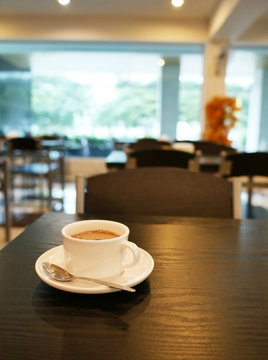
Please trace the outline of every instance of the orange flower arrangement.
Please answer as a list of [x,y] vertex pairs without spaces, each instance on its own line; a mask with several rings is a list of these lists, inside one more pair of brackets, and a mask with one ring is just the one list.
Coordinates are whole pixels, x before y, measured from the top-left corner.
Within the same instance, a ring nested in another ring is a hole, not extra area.
[[215,96],[206,106],[205,110],[206,112],[206,119],[205,128],[203,134],[203,139],[209,141],[225,145],[231,145],[232,141],[228,140],[228,136],[230,129],[234,127],[238,119],[233,113],[241,108],[237,107],[235,98],[225,97],[221,97]]

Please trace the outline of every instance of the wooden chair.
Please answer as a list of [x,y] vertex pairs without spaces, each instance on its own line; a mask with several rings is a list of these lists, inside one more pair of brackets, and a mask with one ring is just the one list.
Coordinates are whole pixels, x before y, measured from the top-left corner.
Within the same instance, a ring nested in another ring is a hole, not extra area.
[[[255,188],[268,188],[268,152],[240,153],[235,153],[231,154],[226,152],[222,152],[222,157],[220,169],[220,175],[224,177],[233,178],[240,178],[243,186],[247,187],[248,195],[248,216],[251,217],[252,215],[252,206],[251,202],[252,196],[252,190]],[[244,178],[244,181],[241,180]]]
[[128,154],[128,158],[126,168],[145,167],[157,167],[161,166],[185,168],[194,171],[199,171],[199,164],[200,152],[191,153],[177,150],[153,149],[134,151],[132,153]]
[[11,224],[10,206],[9,195],[9,183],[10,185],[9,176],[9,165],[8,160],[1,160],[0,163],[0,190],[1,190],[3,194],[4,204],[4,214],[5,212],[4,223],[6,236],[6,240],[7,242],[10,240]]
[[111,214],[156,215],[206,217],[241,218],[240,185],[237,180],[234,186],[226,180],[221,178],[217,178],[210,175],[198,172],[192,172],[184,169],[165,167],[152,167],[148,168],[127,169],[86,178],[81,175],[76,177],[76,213],[84,213],[95,214],[99,216]]

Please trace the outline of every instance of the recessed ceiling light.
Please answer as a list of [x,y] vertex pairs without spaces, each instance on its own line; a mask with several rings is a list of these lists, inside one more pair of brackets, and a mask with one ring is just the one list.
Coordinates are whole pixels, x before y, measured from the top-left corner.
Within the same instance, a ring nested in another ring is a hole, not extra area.
[[184,0],[171,0],[172,5],[175,7],[180,7],[184,4]]
[[58,3],[63,6],[65,6],[69,4],[70,2],[70,0],[58,0]]
[[158,61],[158,65],[161,67],[163,67],[165,64],[165,60],[163,59],[159,59]]

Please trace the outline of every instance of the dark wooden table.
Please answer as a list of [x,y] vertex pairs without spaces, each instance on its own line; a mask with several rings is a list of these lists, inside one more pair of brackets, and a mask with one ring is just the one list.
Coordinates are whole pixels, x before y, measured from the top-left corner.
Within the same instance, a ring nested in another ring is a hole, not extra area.
[[151,254],[155,261],[155,269],[147,280],[136,286],[136,294],[121,292],[98,295],[86,295],[63,292],[47,285],[38,278],[34,269],[35,260],[45,251],[61,243],[60,228],[75,219],[74,215],[47,213],[40,218],[0,252],[0,356],[2,360],[41,359],[129,359],[133,360],[216,359],[232,360],[249,359],[268,359],[268,222],[264,220],[230,220],[226,219],[137,217],[127,218],[114,216],[110,219],[124,221],[130,228],[130,239]]

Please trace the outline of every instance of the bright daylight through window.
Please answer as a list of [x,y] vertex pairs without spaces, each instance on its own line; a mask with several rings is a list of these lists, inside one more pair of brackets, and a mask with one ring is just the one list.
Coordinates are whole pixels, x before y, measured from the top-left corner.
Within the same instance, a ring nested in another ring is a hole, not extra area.
[[[167,65],[162,53],[122,52],[62,51],[34,52],[17,55],[2,55],[2,64],[0,74],[0,88],[1,132],[6,135],[21,135],[30,134],[35,136],[56,134],[65,137],[69,156],[105,156],[110,152],[112,141],[132,141],[138,138],[147,137],[160,138],[161,134],[161,91],[163,84],[163,68]],[[177,55],[179,69],[178,76],[178,112],[175,120],[177,130],[172,140],[199,140],[201,131],[201,106],[203,78],[203,53],[182,53]],[[255,58],[253,53],[233,51],[227,68],[226,85],[228,96],[235,96],[242,107],[238,124],[231,132],[234,147],[244,150],[247,143],[250,96],[254,79]]]
[[[29,53],[29,68],[22,71],[1,71],[1,107],[5,114],[5,119],[2,129],[5,133],[16,131],[20,136],[28,133],[35,136],[46,134],[57,134],[66,137],[68,142],[69,155],[102,156],[109,152],[109,142],[113,140],[128,141],[144,137],[160,137],[160,103],[161,81],[161,67],[159,63],[161,56],[157,54],[88,52],[56,52],[44,53]],[[182,56],[182,71],[180,75],[179,96],[180,108],[177,119],[178,123],[176,137],[198,138],[200,130],[199,121],[201,91],[202,55],[192,55],[192,61],[197,62],[197,74],[190,75],[189,70],[185,65],[191,58]],[[85,139],[98,145],[96,150],[90,152],[87,148]]]

